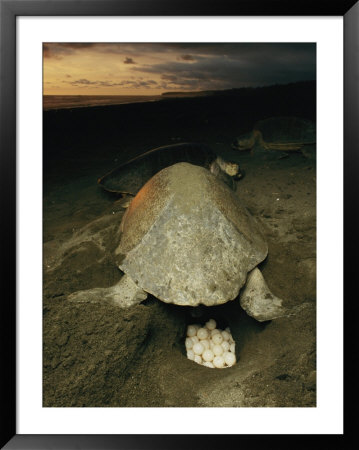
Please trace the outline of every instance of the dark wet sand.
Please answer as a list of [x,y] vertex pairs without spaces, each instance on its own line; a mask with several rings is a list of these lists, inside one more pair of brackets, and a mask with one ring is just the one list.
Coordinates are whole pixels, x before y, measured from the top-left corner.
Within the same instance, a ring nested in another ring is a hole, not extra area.
[[[315,119],[315,84],[300,85],[247,91],[241,94],[192,99],[171,99],[154,103],[49,111],[44,114],[44,336],[43,406],[251,406],[316,406],[316,168],[314,159],[307,159],[298,153],[282,159],[267,160],[231,150],[230,144],[239,133],[248,131],[256,120],[275,115],[294,115]],[[269,255],[260,267],[273,293],[282,298],[288,307],[297,307],[297,315],[260,324],[240,310],[238,299],[211,310],[209,315],[227,321],[236,340],[237,366],[223,370],[208,369],[186,359],[183,345],[188,316],[183,308],[162,303],[151,297],[143,304],[124,311],[108,304],[72,304],[67,301],[67,295],[80,289],[112,285],[122,276],[114,264],[111,252],[111,231],[121,219],[123,211],[113,197],[108,196],[97,187],[95,180],[124,160],[157,146],[186,141],[205,142],[225,157],[238,161],[246,176],[237,182],[237,194],[260,221],[269,245]]]

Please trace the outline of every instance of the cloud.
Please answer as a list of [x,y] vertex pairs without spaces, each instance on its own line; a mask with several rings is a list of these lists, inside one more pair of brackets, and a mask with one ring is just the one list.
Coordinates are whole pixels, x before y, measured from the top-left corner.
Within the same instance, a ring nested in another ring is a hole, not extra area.
[[43,43],[43,54],[44,58],[51,58],[60,59],[66,56],[74,53],[79,50],[94,48],[97,44],[89,43]]
[[114,87],[119,86],[117,87],[138,88],[151,88],[160,86],[155,80],[124,80],[117,82],[110,81],[106,80],[97,80],[91,81],[87,79],[77,79],[79,80],[70,81],[64,80],[63,83],[69,84],[76,87],[86,87],[97,88],[101,87],[103,88],[110,87]]
[[124,61],[123,60],[124,64],[136,64],[136,63],[132,58],[126,57]]
[[76,80],[69,82],[68,83],[72,85],[92,85],[100,83],[97,81],[93,81],[93,82],[87,79],[78,79],[80,80]]
[[162,74],[161,77],[162,80],[167,80],[173,82],[177,81],[177,76],[175,75],[166,74]]
[[179,59],[186,61],[194,61],[195,59],[192,55],[188,54],[184,55],[181,55]]
[[[111,87],[115,86],[129,88],[192,90],[213,90],[294,82],[302,80],[311,80],[316,78],[316,45],[311,43],[169,43],[44,43],[43,48],[44,58],[61,59],[60,63],[63,73],[73,75],[64,75],[65,83],[79,87]],[[86,62],[86,69],[80,70],[83,55]],[[66,61],[66,57],[76,55],[76,60]],[[94,60],[98,66],[93,70]],[[70,67],[77,69],[72,73]],[[125,81],[120,77],[126,77]]]
[[167,88],[180,89],[198,88],[202,90],[225,89],[247,86],[253,86],[293,82],[303,80],[311,80],[316,78],[316,50],[314,44],[212,44],[201,45],[196,43],[195,47],[191,48],[192,52],[201,52],[201,56],[189,65],[183,58],[171,61],[134,67],[132,70],[144,73],[158,74],[166,84]]
[[88,48],[92,48],[96,46],[98,44],[92,43],[58,43],[55,45],[57,45],[68,48],[77,49]]

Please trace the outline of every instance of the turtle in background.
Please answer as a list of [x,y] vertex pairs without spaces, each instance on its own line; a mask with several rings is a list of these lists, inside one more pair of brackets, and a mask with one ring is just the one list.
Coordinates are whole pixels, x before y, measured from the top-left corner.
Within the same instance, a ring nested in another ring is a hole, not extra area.
[[130,198],[136,195],[141,188],[150,178],[163,169],[179,162],[185,162],[204,167],[228,185],[231,189],[235,189],[235,180],[243,177],[238,164],[230,161],[226,161],[219,156],[207,145],[200,143],[190,143],[180,143],[163,146],[150,150],[126,162],[115,168],[98,179],[98,185],[106,191],[123,197],[130,196]]
[[139,304],[150,294],[164,302],[192,308],[200,305],[211,306],[220,305],[236,298],[240,292],[240,304],[247,313],[259,321],[269,320],[286,315],[286,310],[282,305],[282,301],[270,291],[257,265],[267,257],[268,247],[257,221],[242,204],[233,191],[207,170],[202,167],[186,163],[178,163],[160,171],[146,183],[131,202],[111,240],[116,264],[124,274],[117,284],[111,287],[77,291],[68,297],[69,301],[90,303],[109,301],[121,308],[127,308]]
[[[232,145],[234,149],[242,151],[250,150],[254,154],[261,153],[282,152],[282,156],[287,156],[288,152],[300,152],[306,157],[311,159],[315,155],[316,143],[316,128],[315,123],[309,120],[296,117],[272,117],[257,122],[251,132],[239,136]],[[278,153],[279,158],[281,153]]]

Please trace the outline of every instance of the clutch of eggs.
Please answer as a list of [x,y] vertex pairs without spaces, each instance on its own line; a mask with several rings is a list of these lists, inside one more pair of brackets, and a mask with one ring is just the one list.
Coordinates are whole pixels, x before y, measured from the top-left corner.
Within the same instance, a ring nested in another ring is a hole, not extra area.
[[225,368],[233,366],[236,362],[235,349],[235,343],[233,339],[229,327],[224,330],[216,329],[217,325],[215,319],[211,319],[202,327],[197,324],[189,325],[187,329],[187,336],[185,342],[187,353],[187,358],[201,365],[212,368]]

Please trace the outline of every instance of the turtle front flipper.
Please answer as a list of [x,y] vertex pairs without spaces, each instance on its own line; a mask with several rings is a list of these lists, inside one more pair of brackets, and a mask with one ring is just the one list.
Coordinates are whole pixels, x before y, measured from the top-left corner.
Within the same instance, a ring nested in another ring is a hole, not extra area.
[[254,268],[251,272],[248,273],[247,280],[244,288],[240,295],[240,303],[242,308],[252,317],[261,322],[263,321],[272,320],[279,317],[286,316],[288,312],[287,309],[282,306],[282,300],[274,295],[269,289],[264,279],[262,274],[258,268]]
[[119,207],[122,209],[127,209],[132,201],[134,197],[134,196],[128,194],[124,194],[120,199],[115,201],[114,204],[114,206]]
[[137,305],[147,298],[147,293],[136,285],[136,284],[130,277],[125,274],[117,284],[108,288],[97,288],[86,290],[77,291],[68,296],[68,300],[72,302],[87,303],[99,303],[104,301],[108,301],[113,303],[120,308],[128,308]]

